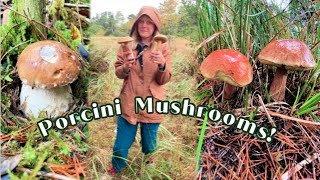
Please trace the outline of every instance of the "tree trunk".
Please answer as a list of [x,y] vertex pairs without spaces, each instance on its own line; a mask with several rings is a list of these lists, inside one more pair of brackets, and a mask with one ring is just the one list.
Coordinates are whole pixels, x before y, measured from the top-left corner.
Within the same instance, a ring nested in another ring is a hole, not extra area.
[[[16,10],[20,13],[27,16],[28,17],[34,19],[34,20],[43,24],[45,23],[45,13],[44,15],[45,7],[45,0],[15,0],[14,3],[16,7]],[[42,37],[42,36],[46,37],[46,34],[45,27],[42,26],[36,23],[32,23],[33,27],[32,26],[33,30],[32,33],[34,37]]]

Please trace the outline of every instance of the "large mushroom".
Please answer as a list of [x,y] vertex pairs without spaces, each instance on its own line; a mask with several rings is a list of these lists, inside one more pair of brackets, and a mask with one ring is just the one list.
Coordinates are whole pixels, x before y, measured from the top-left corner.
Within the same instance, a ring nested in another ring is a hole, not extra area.
[[274,78],[271,85],[269,95],[276,101],[280,101],[284,100],[286,87],[287,75],[287,70],[297,70],[301,71],[313,69],[316,65],[316,64],[310,51],[306,44],[300,41],[292,39],[286,39],[284,40],[276,40],[269,43],[261,52],[258,56],[259,61],[264,64],[276,66],[277,68]]
[[157,35],[153,38],[154,43],[153,41],[154,44],[152,48],[152,51],[160,51],[161,49],[162,44],[167,42],[168,40],[166,36],[164,35],[159,34]]
[[131,37],[121,37],[120,39],[119,37],[118,44],[120,44],[123,52],[127,57],[128,59],[131,55],[131,58],[133,58],[133,54],[132,49],[130,46],[130,44],[134,39]]
[[236,91],[236,87],[243,87],[247,85],[252,82],[253,76],[253,70],[250,64],[248,59],[242,54],[238,51],[231,49],[223,49],[221,50],[217,50],[212,52],[209,56],[205,58],[200,67],[200,70],[203,76],[208,79],[213,79],[220,80],[225,82],[224,89],[224,99],[231,99]]
[[66,46],[59,42],[47,40],[41,41],[31,44],[25,48],[18,58],[17,67],[19,76],[23,84],[21,88],[20,99],[20,105],[23,111],[27,116],[36,118],[41,116],[40,115],[42,111],[46,117],[55,117],[61,115],[69,109],[70,105],[73,101],[73,98],[70,85],[69,84],[76,80],[79,73],[81,65],[75,53]]

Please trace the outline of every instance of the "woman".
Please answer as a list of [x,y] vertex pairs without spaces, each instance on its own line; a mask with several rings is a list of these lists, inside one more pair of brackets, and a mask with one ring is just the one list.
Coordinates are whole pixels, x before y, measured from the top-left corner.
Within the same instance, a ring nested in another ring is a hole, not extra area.
[[[122,111],[122,115],[118,117],[117,124],[117,134],[113,150],[112,165],[109,169],[109,174],[114,175],[122,170],[126,165],[126,160],[128,156],[128,151],[135,139],[138,126],[140,123],[141,133],[142,152],[147,155],[152,153],[155,149],[157,145],[157,136],[159,125],[164,119],[163,114],[155,114],[157,113],[148,114],[145,110],[141,110],[137,113],[135,113],[135,97],[141,97],[144,99],[148,96],[152,96],[154,102],[164,99],[164,89],[163,85],[167,83],[171,77],[171,67],[170,50],[167,43],[162,44],[161,51],[152,51],[153,41],[154,36],[158,34],[161,28],[159,12],[156,8],[146,6],[141,8],[133,25],[131,30],[130,35],[135,41],[137,45],[133,52],[134,57],[138,57],[138,59],[127,57],[120,47],[117,57],[117,60],[115,64],[116,76],[121,79],[124,79],[122,89],[120,95]],[[147,163],[151,163],[154,158],[150,157]],[[140,56],[137,54],[143,54]]]

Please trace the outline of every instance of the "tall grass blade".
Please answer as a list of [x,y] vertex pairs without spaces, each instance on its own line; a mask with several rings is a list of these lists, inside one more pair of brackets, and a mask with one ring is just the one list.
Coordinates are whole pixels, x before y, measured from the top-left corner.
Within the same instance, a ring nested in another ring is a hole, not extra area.
[[202,125],[201,132],[199,138],[198,147],[197,145],[196,160],[196,172],[199,169],[200,157],[202,146],[204,138],[205,130],[206,130],[206,126],[208,119],[208,110],[205,115],[205,117]]

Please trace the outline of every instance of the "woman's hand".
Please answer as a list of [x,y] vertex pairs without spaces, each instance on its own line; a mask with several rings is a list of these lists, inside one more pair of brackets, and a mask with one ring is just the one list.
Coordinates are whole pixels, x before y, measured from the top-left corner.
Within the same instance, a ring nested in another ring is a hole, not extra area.
[[135,59],[132,53],[130,53],[125,56],[127,56],[124,61],[124,68],[125,72],[129,72],[130,68],[132,67],[134,62],[135,62]]
[[161,67],[163,67],[165,65],[166,61],[166,60],[163,55],[161,51],[155,51],[151,52],[151,55],[153,62],[157,64]]

